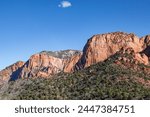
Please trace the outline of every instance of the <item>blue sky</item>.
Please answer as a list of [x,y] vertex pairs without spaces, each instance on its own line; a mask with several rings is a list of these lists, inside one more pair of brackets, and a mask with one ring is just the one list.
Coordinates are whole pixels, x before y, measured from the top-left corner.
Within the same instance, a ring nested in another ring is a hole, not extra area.
[[62,0],[0,0],[0,69],[4,68],[9,65],[19,60],[25,61],[33,54],[39,52],[43,50],[53,50],[76,49],[82,50],[88,38],[95,34],[118,31],[133,32],[139,36],[143,36],[150,33],[150,0],[66,0],[68,3],[63,3]]

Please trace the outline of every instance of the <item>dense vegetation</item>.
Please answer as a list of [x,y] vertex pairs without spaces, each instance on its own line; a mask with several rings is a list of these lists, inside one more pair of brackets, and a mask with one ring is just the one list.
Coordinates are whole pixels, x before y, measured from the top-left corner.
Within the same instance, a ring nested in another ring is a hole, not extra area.
[[138,81],[137,79],[141,78],[145,81],[150,80],[150,75],[143,72],[138,72],[130,68],[130,69],[113,63],[115,62],[111,59],[94,65],[93,65],[87,68],[70,74],[64,73],[60,73],[48,79],[44,79],[40,78],[36,79],[21,79],[14,82],[9,82],[9,84],[2,88],[0,93],[1,99],[32,99],[36,100],[43,99],[43,100],[50,99],[103,99],[101,100],[108,99],[106,100],[115,99],[129,99],[127,100],[134,99],[150,99],[150,87],[143,84],[139,82]]

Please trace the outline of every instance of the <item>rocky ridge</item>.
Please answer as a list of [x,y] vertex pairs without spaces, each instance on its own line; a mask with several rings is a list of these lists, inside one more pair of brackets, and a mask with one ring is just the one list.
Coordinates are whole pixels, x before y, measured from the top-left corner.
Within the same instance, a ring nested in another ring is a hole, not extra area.
[[69,65],[71,66],[66,66],[66,64],[70,64],[73,58],[80,55],[81,53],[80,51],[72,50],[67,50],[65,51],[58,51],[54,52],[48,51],[41,52],[30,57],[30,58],[24,65],[22,69],[19,77],[22,78],[33,78],[42,77],[46,78],[50,76],[60,72],[64,70],[64,67],[66,72],[70,72],[74,64]]
[[[47,78],[51,76],[60,72],[73,72],[90,66],[99,62],[104,61],[115,54],[116,53],[121,50],[128,52],[129,51],[130,55],[134,58],[131,60],[137,63],[141,63],[145,65],[149,66],[150,48],[150,36],[148,35],[144,37],[140,38],[135,35],[136,34],[130,33],[130,34],[122,32],[114,32],[112,33],[101,34],[95,35],[88,40],[83,50],[83,52],[71,50],[59,51],[54,52],[50,51],[44,51],[37,54],[31,56],[29,60],[25,63],[18,64],[14,64],[16,67],[12,70],[11,66],[1,71],[0,72],[0,79],[4,81],[14,80],[20,78],[36,78],[40,77]],[[119,57],[118,62],[123,59],[125,61],[129,61],[125,59],[127,58],[120,58]],[[133,54],[130,53],[131,51]]]
[[14,64],[13,64],[5,69],[1,71],[0,72],[0,76],[1,82],[7,82],[10,80],[15,80],[19,78],[36,78],[41,77],[46,78],[50,76],[58,73],[64,70],[66,72],[71,72],[74,64],[71,64],[75,62],[76,62],[75,58],[81,57],[80,56],[82,52],[77,50],[65,50],[63,51],[53,51],[55,52],[49,51],[43,51],[39,53],[32,55],[27,62],[18,62]]
[[16,76],[18,76],[20,72],[22,67],[24,64],[24,62],[23,61],[20,61],[16,62],[16,63],[5,68],[4,70],[0,71],[0,84],[2,84],[9,81],[11,78],[16,79]]

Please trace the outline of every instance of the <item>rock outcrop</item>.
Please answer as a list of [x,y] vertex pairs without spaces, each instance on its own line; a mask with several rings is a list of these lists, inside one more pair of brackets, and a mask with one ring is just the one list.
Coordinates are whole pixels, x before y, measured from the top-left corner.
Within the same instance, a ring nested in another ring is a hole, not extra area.
[[62,59],[53,57],[43,53],[44,54],[36,54],[30,57],[30,59],[26,62],[21,71],[20,76],[21,78],[42,77],[47,77],[52,74],[57,73],[60,71],[62,71],[64,65],[64,61]]
[[66,72],[73,72],[75,68],[75,64],[78,62],[82,55],[82,53],[78,53],[80,54],[77,54],[73,56],[69,59],[67,60],[65,64],[64,69],[63,71]]
[[21,69],[24,64],[24,62],[23,61],[19,61],[17,62],[14,64],[13,64],[1,71],[0,72],[0,84],[5,83],[3,82],[7,82],[11,79],[15,79],[16,77],[17,75],[18,77],[18,73],[19,74]]
[[[81,53],[80,51],[72,50],[66,50],[64,51],[57,51],[53,52],[49,51],[44,51],[40,53],[34,55],[30,57],[30,58],[25,64],[22,69],[19,77],[22,78],[34,78],[41,77],[46,78],[50,76],[58,73],[64,70],[65,67],[65,72],[70,72],[79,59],[79,57],[78,57]],[[65,66],[68,65],[68,67]]]
[[[110,33],[98,35],[93,36],[91,39],[89,39],[83,50],[83,54],[81,58],[78,62],[75,67],[77,69],[82,69],[98,62],[106,60],[106,59],[114,54],[118,51],[123,48],[132,48],[135,52],[136,53],[142,52],[143,51],[143,47],[146,46],[145,49],[147,46],[148,42],[146,43],[140,40],[137,36],[133,34],[129,34],[121,32],[116,32],[114,33]],[[137,54],[136,57],[137,58],[141,61],[145,61],[147,65],[148,64],[146,56],[141,57],[140,54]],[[143,40],[148,40],[147,38]],[[147,45],[144,45],[145,44]]]
[[142,45],[143,51],[142,52],[149,57],[150,57],[150,35],[148,35],[146,36],[141,38],[140,41]]
[[137,66],[141,64],[149,65],[149,61],[147,56],[143,53],[137,53],[132,49],[134,48],[122,48],[121,50],[117,52],[106,60],[112,59],[114,62],[115,63],[119,65],[123,65],[129,68],[132,67],[130,68],[134,68],[133,66],[139,67]]

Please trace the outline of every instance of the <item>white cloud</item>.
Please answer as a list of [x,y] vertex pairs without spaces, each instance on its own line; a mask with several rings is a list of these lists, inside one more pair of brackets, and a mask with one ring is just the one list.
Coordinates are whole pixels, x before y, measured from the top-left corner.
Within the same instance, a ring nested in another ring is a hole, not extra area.
[[57,6],[63,8],[71,7],[72,6],[71,2],[67,1],[63,1]]

